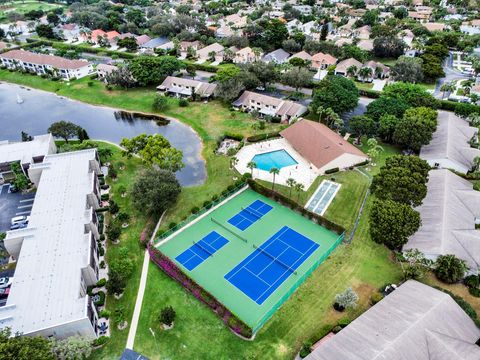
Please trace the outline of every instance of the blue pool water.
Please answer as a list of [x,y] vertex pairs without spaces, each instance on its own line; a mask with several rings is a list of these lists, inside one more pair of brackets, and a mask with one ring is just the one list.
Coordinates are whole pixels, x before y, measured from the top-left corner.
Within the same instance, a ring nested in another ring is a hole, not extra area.
[[280,169],[287,166],[296,165],[297,163],[291,156],[288,152],[282,149],[283,150],[278,150],[270,152],[259,154],[253,157],[252,161],[256,163],[258,169],[268,171],[272,168]]

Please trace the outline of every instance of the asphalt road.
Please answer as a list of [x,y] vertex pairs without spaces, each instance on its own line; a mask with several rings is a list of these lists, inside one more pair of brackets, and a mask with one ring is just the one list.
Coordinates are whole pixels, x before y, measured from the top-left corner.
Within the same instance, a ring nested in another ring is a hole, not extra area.
[[453,68],[453,55],[450,53],[448,57],[444,60],[443,67],[445,73],[445,77],[438,79],[433,95],[435,98],[440,99],[447,99],[451,92],[447,92],[444,94],[440,90],[442,85],[446,82],[455,82],[459,80],[471,79],[472,77],[461,72]]

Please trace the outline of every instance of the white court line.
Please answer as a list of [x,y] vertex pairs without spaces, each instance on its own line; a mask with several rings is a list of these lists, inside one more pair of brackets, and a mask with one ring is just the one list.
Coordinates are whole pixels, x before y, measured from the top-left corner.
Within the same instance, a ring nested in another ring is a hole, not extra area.
[[21,203],[25,202],[29,202],[34,201],[34,198],[28,198],[30,199],[25,199],[18,201]]
[[14,215],[18,215],[16,216],[21,215],[29,214],[32,212],[30,211],[21,211],[23,212],[18,212]]

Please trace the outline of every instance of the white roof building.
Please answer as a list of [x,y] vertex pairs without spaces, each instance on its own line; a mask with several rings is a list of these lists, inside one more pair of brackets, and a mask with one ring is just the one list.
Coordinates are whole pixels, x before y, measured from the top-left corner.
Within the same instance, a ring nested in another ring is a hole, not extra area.
[[480,358],[480,347],[475,344],[480,337],[480,330],[473,321],[448,294],[413,280],[409,280],[374,306],[368,310],[335,335],[321,344],[309,355],[304,359],[311,360],[442,360],[464,359],[462,360],[475,360]]
[[421,217],[422,224],[418,231],[410,237],[408,242],[404,245],[403,250],[418,249],[428,258],[434,260],[440,255],[453,254],[457,257],[466,261],[472,272],[476,272],[480,264],[480,230],[475,230],[475,221],[480,218],[480,192],[473,189],[473,184],[446,169],[430,170],[427,186],[427,194],[422,204],[416,208]]
[[432,166],[451,169],[463,173],[467,173],[473,165],[473,160],[476,156],[480,156],[480,150],[471,147],[469,142],[478,132],[477,128],[469,126],[468,122],[460,118],[451,112],[438,111],[438,124],[436,129],[429,144],[422,147],[420,153],[420,158],[426,161]]
[[43,157],[56,152],[56,148],[54,140],[51,134],[35,136],[32,141],[22,142],[18,142],[0,141],[0,166],[13,162],[18,161],[24,166],[43,160]]
[[95,211],[99,206],[100,194],[97,177],[100,170],[96,149],[89,149],[81,151],[47,155],[41,163],[31,164],[29,170],[29,176],[37,187],[28,227],[23,229],[8,231],[4,242],[7,250],[17,261],[13,283],[5,306],[0,307],[0,327],[10,327],[12,331],[30,335],[52,336],[62,338],[77,335],[88,337],[96,337],[96,327],[98,319],[94,305],[86,292],[87,286],[95,284],[98,280],[98,257],[97,240],[99,236],[97,226],[97,217]]

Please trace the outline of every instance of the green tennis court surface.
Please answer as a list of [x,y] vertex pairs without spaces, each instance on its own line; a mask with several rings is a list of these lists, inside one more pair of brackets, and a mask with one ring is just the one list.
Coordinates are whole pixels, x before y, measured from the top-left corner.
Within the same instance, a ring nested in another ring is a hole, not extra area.
[[249,189],[237,195],[196,222],[174,234],[158,246],[159,250],[171,259],[189,276],[226,306],[234,314],[252,328],[255,333],[274,312],[306,278],[317,265],[323,261],[338,244],[341,239],[339,235],[315,223],[268,198]]

